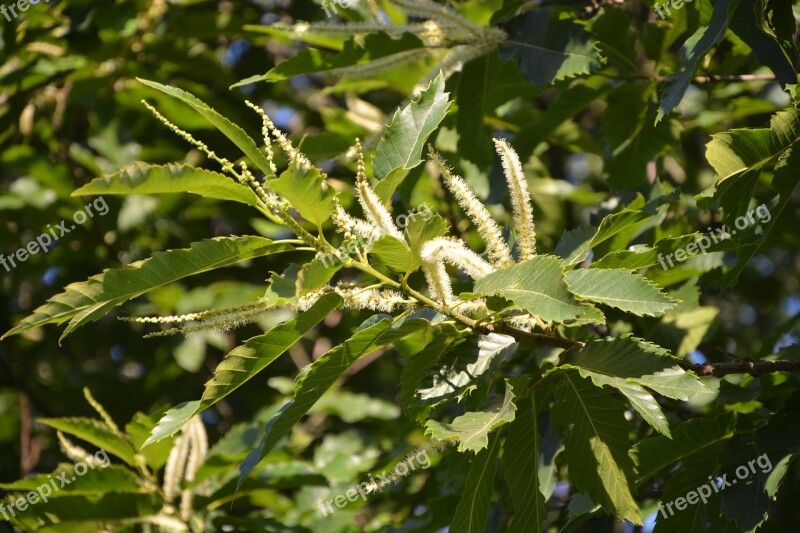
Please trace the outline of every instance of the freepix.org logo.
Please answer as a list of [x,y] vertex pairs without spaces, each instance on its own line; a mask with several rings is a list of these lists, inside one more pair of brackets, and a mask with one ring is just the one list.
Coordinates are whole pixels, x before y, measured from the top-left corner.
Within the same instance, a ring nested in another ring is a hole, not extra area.
[[15,19],[23,12],[27,11],[31,5],[39,4],[42,1],[49,4],[50,0],[18,0],[17,2],[8,4],[0,4],[0,12],[5,18],[9,22]]

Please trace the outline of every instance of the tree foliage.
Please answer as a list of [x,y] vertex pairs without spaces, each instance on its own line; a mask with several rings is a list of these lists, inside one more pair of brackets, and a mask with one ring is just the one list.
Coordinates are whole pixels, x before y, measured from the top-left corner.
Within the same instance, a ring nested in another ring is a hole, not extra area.
[[[798,254],[793,229],[800,180],[796,25],[791,2],[696,0],[659,17],[645,2],[572,2],[365,0],[322,22],[326,12],[313,1],[261,9],[211,3],[117,2],[120,12],[79,2],[35,7],[3,30],[3,50],[12,60],[0,71],[4,193],[0,209],[8,213],[3,246],[16,250],[52,224],[100,197],[112,215],[101,214],[42,254],[4,278],[13,318],[3,338],[0,413],[21,413],[0,428],[0,444],[19,438],[22,480],[14,481],[14,465],[2,464],[7,506],[54,474],[69,472],[74,481],[9,520],[20,530],[457,531],[617,530],[622,523],[663,531],[771,531],[796,526],[798,426]],[[98,468],[91,450],[105,451],[113,464]],[[374,482],[373,473],[400,472],[402,479]],[[46,326],[68,323],[58,340]]]

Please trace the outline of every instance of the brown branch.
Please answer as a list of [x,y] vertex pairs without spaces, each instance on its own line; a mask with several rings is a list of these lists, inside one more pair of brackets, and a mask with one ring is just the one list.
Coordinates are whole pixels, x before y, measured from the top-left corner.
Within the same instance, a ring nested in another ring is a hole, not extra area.
[[[721,377],[732,374],[748,374],[755,376],[769,373],[784,372],[800,373],[800,361],[794,360],[752,360],[734,355],[721,348],[704,346],[707,350],[712,351],[736,358],[736,362],[693,364],[687,361],[679,361],[678,365],[685,370],[690,371],[701,377]],[[475,322],[470,327],[477,332],[485,334],[494,332],[508,335],[513,337],[519,342],[528,342],[539,345],[557,347],[566,349],[574,347],[585,346],[584,342],[572,340],[554,336],[532,333],[517,329],[504,323],[498,323],[490,325],[485,325]]]
[[740,361],[725,363],[714,363],[694,364],[684,361],[679,362],[680,367],[693,372],[700,377],[707,376],[721,377],[731,374],[749,374],[753,376],[758,376],[769,373],[782,372],[800,372],[800,361],[792,360],[762,360],[758,361],[748,360],[738,360]]

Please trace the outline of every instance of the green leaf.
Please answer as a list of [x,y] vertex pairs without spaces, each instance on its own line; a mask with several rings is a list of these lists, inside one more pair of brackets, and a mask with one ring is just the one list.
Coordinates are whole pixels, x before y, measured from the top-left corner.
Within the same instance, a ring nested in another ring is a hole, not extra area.
[[677,71],[668,76],[666,87],[664,91],[656,118],[656,122],[660,121],[674,109],[680,102],[691,83],[695,71],[700,60],[710,51],[712,47],[723,39],[729,23],[739,3],[739,0],[717,0],[713,6],[713,14],[708,26],[701,27],[684,43],[681,49],[681,64]]
[[448,93],[444,93],[445,85],[444,77],[440,74],[420,95],[419,99],[410,103],[405,107],[395,113],[378,146],[372,163],[375,176],[380,181],[375,190],[385,203],[389,199],[407,172],[422,163],[422,153],[428,138],[439,126],[446,115],[449,107]]
[[294,246],[284,243],[278,243],[262,237],[242,236],[238,237],[220,237],[193,243],[190,248],[153,253],[152,257],[118,269],[110,269],[92,277],[87,281],[68,285],[66,291],[53,297],[4,335],[0,339],[51,323],[59,324],[72,319],[61,339],[85,323],[97,320],[112,308],[141,295],[155,288],[189,276],[231,265],[249,259],[292,250]]
[[406,59],[411,60],[422,57],[428,53],[420,39],[411,33],[405,33],[399,38],[393,38],[383,32],[368,34],[362,42],[354,38],[346,42],[342,51],[334,53],[313,49],[307,49],[295,54],[265,74],[250,77],[230,86],[233,88],[261,81],[273,82],[285,80],[299,75],[330,71],[355,66],[363,66],[366,72],[375,61],[393,56],[399,61]]
[[324,178],[316,168],[304,169],[300,168],[296,165],[290,165],[288,169],[282,173],[280,177],[269,182],[269,187],[287,200],[300,214],[305,219],[319,226],[330,218],[335,206],[334,199],[335,193],[328,186]]
[[136,78],[139,82],[179,100],[189,106],[232,141],[256,166],[259,170],[267,176],[273,175],[266,155],[246,132],[190,93],[183,90],[147,80]]
[[[795,20],[791,2],[787,1],[761,0],[742,0],[730,22],[730,29],[750,47],[758,61],[771,69],[782,86],[789,84],[796,84],[798,79],[798,52],[793,40]],[[778,36],[772,23],[791,26],[791,30],[783,38]],[[768,19],[771,14],[772,20]]]
[[645,439],[636,444],[630,452],[636,463],[638,475],[636,486],[640,485],[673,464],[696,458],[697,462],[717,460],[724,444],[733,434],[733,416],[727,415],[713,419],[694,419],[681,423],[674,429],[672,438],[661,436]]
[[523,397],[522,404],[518,408],[515,419],[509,426],[508,435],[503,448],[503,457],[504,469],[513,503],[514,515],[509,528],[509,533],[541,533],[547,516],[546,503],[540,488],[539,475],[540,430],[537,417],[533,407],[536,400]]
[[406,242],[391,236],[384,236],[374,241],[370,249],[370,253],[376,260],[395,272],[402,273],[406,273],[411,269],[412,261],[411,252]]
[[205,384],[205,390],[200,401],[185,402],[166,412],[143,445],[144,446],[157,442],[176,433],[195,415],[215,404],[238,388],[273,362],[342,303],[342,298],[335,294],[328,294],[323,296],[310,308],[299,316],[275,327],[265,334],[247,340],[244,344],[231,351],[215,369],[213,378]]
[[554,256],[538,256],[532,259],[505,269],[501,269],[477,281],[474,288],[475,292],[490,295],[498,294],[510,300],[523,309],[547,322],[569,322],[592,310],[592,306],[577,301],[569,291],[565,281],[562,262]]
[[439,361],[429,386],[419,382],[415,395],[417,401],[431,407],[438,405],[450,399],[461,400],[478,387],[478,383],[485,381],[493,376],[492,370],[505,360],[509,360],[516,353],[517,345],[513,337],[493,333],[488,335],[473,335],[455,351],[449,353],[451,361]]
[[488,109],[488,100],[492,86],[495,82],[494,76],[497,70],[497,56],[493,54],[487,54],[465,64],[461,73],[456,94],[456,102],[458,106],[457,120],[458,142],[458,153],[464,158],[474,163],[481,169],[487,168],[492,163],[493,153],[489,132],[484,122],[484,116],[488,114],[493,110]]
[[60,466],[50,474],[40,474],[28,477],[12,483],[0,484],[0,488],[10,491],[31,491],[48,484],[55,477],[51,474],[66,473],[69,484],[52,493],[48,498],[55,498],[73,495],[94,495],[106,493],[143,493],[147,490],[140,485],[135,475],[129,468],[117,465],[110,465],[102,466],[98,464],[89,467],[84,473],[79,475],[75,470],[74,465],[66,464]]
[[463,452],[469,450],[477,453],[488,446],[490,433],[496,429],[514,420],[516,408],[513,402],[514,396],[513,387],[507,380],[504,398],[501,404],[493,409],[487,411],[469,412],[457,417],[449,424],[439,422],[435,420],[430,420],[425,424],[426,434],[439,441],[458,441],[458,451]]
[[487,531],[490,504],[493,498],[493,484],[497,466],[497,458],[500,447],[499,433],[491,436],[491,442],[485,450],[477,454],[472,461],[464,486],[464,490],[455,510],[452,521],[447,531],[455,533],[469,533]]
[[131,466],[135,465],[134,451],[131,445],[108,427],[104,422],[95,419],[74,417],[72,418],[53,418],[37,419],[42,423],[55,429],[83,440],[105,451],[118,457]]
[[592,241],[597,231],[597,228],[583,224],[572,230],[566,232],[558,243],[553,253],[562,259],[566,265],[574,265],[583,262],[588,256],[591,249]]
[[259,199],[251,189],[239,184],[229,177],[218,173],[186,165],[172,164],[161,166],[138,162],[124,168],[116,173],[97,178],[72,193],[72,196],[189,193],[196,194],[204,197],[235,201],[253,206],[259,206]]
[[[738,252],[737,264],[724,275],[722,283],[722,291],[732,287],[737,283],[739,276],[752,257],[758,252],[779,219],[792,197],[793,192],[800,183],[800,151],[795,147],[791,147],[783,154],[775,168],[772,186],[779,194],[779,199],[776,205],[768,209],[770,216],[769,222],[762,222],[763,231],[759,240],[751,244],[747,244]],[[759,221],[762,221],[761,213],[760,206],[756,209]]]
[[295,285],[297,297],[302,297],[321,288],[327,284],[332,278],[343,266],[342,262],[334,261],[329,267],[320,259],[315,259],[303,265],[298,273]]
[[638,525],[642,524],[637,504],[631,492],[634,475],[633,462],[627,454],[630,425],[624,418],[625,407],[612,396],[611,392],[593,385],[591,380],[581,378],[576,370],[566,370],[555,394],[556,403],[552,414],[565,440],[565,454],[571,478],[577,490],[587,493],[592,499],[614,515]]
[[591,377],[597,386],[608,385],[615,386],[629,384],[641,385],[667,397],[686,401],[696,394],[708,391],[699,379],[693,375],[684,371],[670,355],[661,347],[633,337],[622,337],[590,341],[582,347],[571,348],[562,354],[563,364],[578,368],[584,377]]
[[428,220],[417,217],[410,221],[405,229],[405,234],[411,250],[411,262],[408,269],[409,272],[416,271],[422,264],[420,253],[423,244],[428,241],[440,236],[446,235],[449,230],[447,224],[439,214],[433,216]]
[[454,326],[447,324],[435,324],[432,329],[432,341],[419,352],[411,356],[400,377],[400,397],[406,414],[420,422],[427,418],[431,407],[426,401],[419,397],[417,391],[423,387],[426,379],[437,366],[443,355],[448,353],[463,340],[463,335]]
[[278,414],[268,423],[261,441],[257,448],[251,451],[240,466],[240,482],[292,428],[302,417],[353,363],[381,348],[393,343],[430,326],[428,320],[412,319],[393,329],[389,320],[383,319],[373,325],[359,331],[348,340],[324,354],[311,364],[305,367],[297,377],[294,398],[283,406]]
[[510,38],[501,45],[501,57],[516,59],[520,65],[520,69],[530,82],[538,87],[542,87],[556,81],[589,73],[601,67],[601,59],[592,35],[580,25],[560,18],[556,11],[548,8],[540,8],[528,11],[512,20],[505,29]]
[[639,316],[659,316],[674,307],[677,303],[649,281],[632,270],[614,269],[580,269],[566,272],[566,281],[571,292],[581,298],[611,306]]

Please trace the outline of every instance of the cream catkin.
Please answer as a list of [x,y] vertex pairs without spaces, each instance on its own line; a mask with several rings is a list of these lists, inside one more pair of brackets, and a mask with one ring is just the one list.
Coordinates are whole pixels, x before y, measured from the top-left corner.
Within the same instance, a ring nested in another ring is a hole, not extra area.
[[[187,424],[184,428],[184,434],[188,437],[190,444],[190,450],[186,465],[184,479],[188,482],[194,481],[197,472],[204,462],[208,449],[208,441],[206,432],[200,416],[196,414]],[[181,497],[180,513],[183,520],[188,521],[191,514],[194,489],[190,487],[183,489]]]
[[71,442],[61,431],[57,431],[57,437],[59,441],[61,451],[71,460],[76,463],[94,464],[95,462],[94,457],[87,451]]
[[379,239],[382,235],[381,231],[377,227],[370,223],[354,217],[347,213],[341,205],[337,203],[335,211],[332,215],[332,219],[339,233],[342,233],[346,239],[359,238],[371,241]]
[[185,434],[180,434],[174,441],[165,467],[163,487],[163,491],[167,502],[172,502],[177,496],[188,456],[189,448],[189,441]]
[[423,261],[427,263],[433,263],[446,262],[462,270],[475,280],[480,279],[495,271],[494,267],[468,248],[464,242],[456,239],[445,237],[439,237],[426,242],[423,246],[420,254]]
[[382,234],[404,240],[403,235],[395,225],[391,215],[379,197],[369,185],[366,175],[364,162],[363,151],[359,140],[357,140],[358,166],[356,190],[358,199],[361,206],[368,221],[373,225],[379,229]]
[[290,160],[300,168],[308,170],[314,166],[312,164],[303,153],[296,149],[280,129],[278,129],[268,116],[262,109],[246,99],[245,103],[253,110],[260,113],[264,125],[276,140],[283,151],[289,156]]
[[516,229],[518,234],[518,243],[521,262],[530,259],[536,255],[535,242],[535,227],[530,196],[526,179],[518,155],[504,139],[494,139],[496,149],[501,158],[503,168],[509,186]]
[[461,177],[454,175],[438,153],[431,146],[430,151],[431,159],[439,170],[448,189],[453,195],[460,206],[475,225],[477,230],[487,245],[487,251],[492,264],[498,267],[505,267],[513,265],[513,261],[509,247],[503,238],[499,227],[486,208]]

